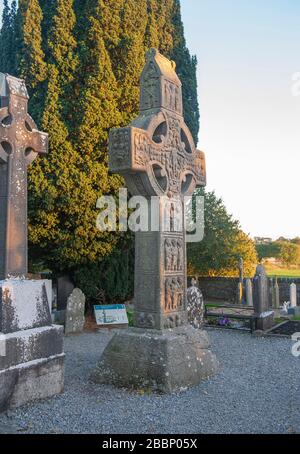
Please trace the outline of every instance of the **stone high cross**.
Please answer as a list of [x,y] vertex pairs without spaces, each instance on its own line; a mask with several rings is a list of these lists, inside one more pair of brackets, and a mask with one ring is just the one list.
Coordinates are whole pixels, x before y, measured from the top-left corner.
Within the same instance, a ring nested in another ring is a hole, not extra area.
[[147,54],[147,61],[141,77],[141,100],[140,115],[129,127],[111,130],[110,137],[109,166],[112,172],[123,175],[132,196],[144,196],[148,201],[153,197],[159,197],[160,231],[136,232],[135,283],[135,310],[134,325],[139,328],[160,329],[174,328],[187,324],[186,295],[186,251],[183,215],[183,197],[192,194],[195,188],[206,184],[205,157],[203,153],[197,150],[190,132],[184,121],[182,101],[182,85],[175,71],[175,63],[168,60],[155,49],[151,49]]
[[24,81],[5,74],[0,73],[0,94],[1,98],[0,113],[0,279],[5,279],[11,276],[26,276],[27,270],[27,168],[40,153],[47,153],[48,147],[48,135],[37,130],[36,125],[27,112],[28,100],[28,94]]

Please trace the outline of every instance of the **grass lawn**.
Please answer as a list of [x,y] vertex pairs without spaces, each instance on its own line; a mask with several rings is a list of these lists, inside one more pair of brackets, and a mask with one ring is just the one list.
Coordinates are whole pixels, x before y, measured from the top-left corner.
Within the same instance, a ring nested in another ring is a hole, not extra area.
[[292,277],[300,278],[300,268],[298,269],[277,268],[268,266],[266,266],[266,270],[269,277],[281,277],[294,278]]

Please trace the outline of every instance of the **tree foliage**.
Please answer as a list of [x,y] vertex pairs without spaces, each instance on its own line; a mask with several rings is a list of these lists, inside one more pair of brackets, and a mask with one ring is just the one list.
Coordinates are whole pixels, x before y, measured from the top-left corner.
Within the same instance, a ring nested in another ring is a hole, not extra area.
[[[108,173],[108,134],[110,128],[127,125],[139,112],[139,78],[145,62],[146,51],[151,47],[156,47],[168,57],[175,60],[183,85],[185,115],[196,142],[199,128],[199,112],[197,100],[196,59],[190,55],[186,45],[179,0],[19,0],[16,11],[16,0],[10,4],[5,0],[0,38],[0,70],[9,72],[25,79],[30,95],[30,112],[40,128],[49,133],[50,147],[48,156],[38,158],[30,168],[29,181],[29,234],[31,263],[41,263],[56,272],[69,272],[76,276],[91,275],[98,270],[109,269],[112,276],[117,276],[120,270],[117,264],[118,250],[133,250],[132,236],[99,232],[96,228],[96,200],[102,195],[116,195],[123,182],[122,178]],[[107,284],[107,294],[113,294],[113,287],[117,288],[120,296],[121,284]],[[132,261],[124,260],[122,265],[130,267],[123,274],[133,274]]]
[[188,243],[188,265],[189,273],[213,276],[234,276],[238,275],[238,261],[241,256],[244,261],[244,273],[248,276],[252,276],[258,260],[254,243],[241,229],[238,221],[234,220],[228,213],[222,199],[217,197],[214,192],[206,192],[202,189],[198,189],[195,195],[204,196],[204,223],[205,229],[204,238],[201,242],[195,243]]
[[280,241],[279,243],[278,241],[279,253],[279,257],[282,262],[287,266],[296,265],[300,262],[300,249],[299,245],[294,243],[290,241]]
[[0,33],[0,68],[1,72],[6,73],[14,74],[15,72],[16,63],[15,58],[16,58],[15,51],[15,36],[16,28],[15,30],[16,8],[16,0],[13,0],[10,7],[8,0],[3,0],[2,27]]

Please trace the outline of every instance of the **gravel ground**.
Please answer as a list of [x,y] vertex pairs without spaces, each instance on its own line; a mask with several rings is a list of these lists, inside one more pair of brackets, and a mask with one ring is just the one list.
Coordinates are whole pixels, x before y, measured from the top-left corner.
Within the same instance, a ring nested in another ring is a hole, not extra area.
[[288,339],[266,338],[257,338],[245,333],[210,329],[209,333],[213,347],[222,365],[220,373],[212,379],[182,393],[164,396],[146,395],[115,389],[109,386],[92,384],[87,380],[90,374],[112,334],[108,330],[65,338],[66,360],[66,382],[65,391],[62,395],[33,404],[28,405],[0,416],[0,433],[89,433],[120,434],[133,433],[190,434],[213,433],[300,433],[300,358],[293,357],[291,353],[292,342]]

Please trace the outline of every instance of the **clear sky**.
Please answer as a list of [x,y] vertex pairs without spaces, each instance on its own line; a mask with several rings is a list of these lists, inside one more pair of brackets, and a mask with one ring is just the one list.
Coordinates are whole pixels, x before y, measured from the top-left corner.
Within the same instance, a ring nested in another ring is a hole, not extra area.
[[[215,189],[217,194],[223,198],[228,209],[241,223],[243,229],[252,236],[291,237],[300,236],[299,188],[300,184],[300,97],[292,96],[292,75],[300,71],[300,0],[181,0],[187,43],[192,53],[197,55],[199,63],[198,69],[199,97],[201,112],[201,126],[199,146],[207,154],[208,189]],[[4,1],[0,0],[0,10]]]
[[215,189],[217,194],[222,197],[229,211],[241,222],[242,228],[253,236],[290,237],[300,236],[299,188],[300,184],[300,97],[292,96],[292,74],[300,72],[300,0],[181,0],[187,43],[192,53],[197,55],[199,63],[198,70],[199,96],[201,115],[201,124],[199,148],[207,153],[208,189]]

